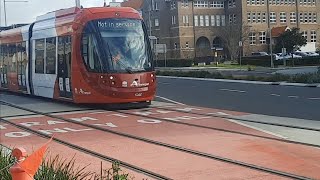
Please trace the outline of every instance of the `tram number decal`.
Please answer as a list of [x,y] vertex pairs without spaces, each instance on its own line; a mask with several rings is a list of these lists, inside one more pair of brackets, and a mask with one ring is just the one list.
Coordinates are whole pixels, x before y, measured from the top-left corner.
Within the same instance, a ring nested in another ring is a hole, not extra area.
[[65,83],[66,89],[67,90],[65,91],[70,92],[70,79],[68,78],[64,79],[66,80],[66,85]]
[[137,97],[141,97],[142,95],[142,93],[135,93],[136,98]]
[[59,87],[60,91],[64,91],[63,84],[63,78],[59,78]]
[[20,74],[19,76],[18,74],[18,83],[20,87],[22,84],[21,79],[22,79]]

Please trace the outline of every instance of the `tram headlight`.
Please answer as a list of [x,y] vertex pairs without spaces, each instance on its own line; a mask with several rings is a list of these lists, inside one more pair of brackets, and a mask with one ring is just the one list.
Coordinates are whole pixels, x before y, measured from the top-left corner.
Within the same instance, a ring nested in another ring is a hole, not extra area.
[[113,81],[110,83],[113,85],[115,85],[115,82]]
[[151,77],[154,77],[153,73],[152,75],[151,73]]
[[115,78],[112,76],[110,76],[110,80],[113,80]]

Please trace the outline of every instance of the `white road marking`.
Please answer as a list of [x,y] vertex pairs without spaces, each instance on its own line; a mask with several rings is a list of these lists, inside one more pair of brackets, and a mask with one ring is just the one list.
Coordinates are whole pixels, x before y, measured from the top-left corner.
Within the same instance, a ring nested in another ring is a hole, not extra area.
[[320,100],[320,98],[309,98],[307,99],[314,100]]
[[242,123],[238,121],[230,119],[225,119],[227,120],[234,123],[244,126],[249,128],[254,129],[258,131],[259,131],[275,136],[283,139],[287,139],[289,138],[282,135],[275,133],[265,130],[264,130],[260,128],[255,127],[250,125],[248,125],[244,123]]
[[229,89],[218,89],[222,91],[236,92],[242,93],[246,93],[246,91],[239,90]]
[[287,96],[290,98],[299,98],[299,96]]
[[271,96],[275,96],[280,97],[280,95],[278,94],[270,94]]
[[172,100],[164,97],[158,96],[156,96],[156,97],[170,102],[176,104],[181,105],[185,105],[185,104]]

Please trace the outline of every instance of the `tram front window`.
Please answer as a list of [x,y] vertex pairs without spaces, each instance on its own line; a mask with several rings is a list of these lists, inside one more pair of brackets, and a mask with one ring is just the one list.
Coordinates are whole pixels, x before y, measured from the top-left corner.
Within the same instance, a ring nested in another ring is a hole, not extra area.
[[143,30],[142,22],[140,20],[120,19],[106,19],[104,20],[97,20],[96,22],[105,46],[106,54],[108,54],[109,65],[111,70],[116,71],[122,70],[139,71],[146,71],[151,69],[151,62],[149,56],[148,56],[146,36]]
[[[90,22],[85,29],[83,41],[83,47],[88,47],[83,53],[84,58],[87,65],[89,65],[88,60],[90,63],[90,58],[103,66],[102,69],[111,71],[112,72],[137,72],[152,71],[152,64],[151,57],[149,53],[147,37],[144,30],[143,25],[141,20],[127,19],[101,19]],[[94,58],[86,54],[90,54],[89,49],[96,49],[96,55],[99,56]]]

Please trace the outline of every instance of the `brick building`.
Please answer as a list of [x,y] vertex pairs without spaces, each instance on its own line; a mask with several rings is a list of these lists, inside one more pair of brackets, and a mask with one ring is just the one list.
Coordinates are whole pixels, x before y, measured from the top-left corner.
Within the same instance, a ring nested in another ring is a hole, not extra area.
[[[319,47],[320,26],[319,24],[320,0],[210,0],[126,0],[121,5],[133,7],[141,12],[146,24],[150,35],[157,37],[157,43],[166,44],[167,48],[167,57],[170,59],[187,59],[196,57],[200,57],[204,58],[209,56],[219,58],[234,56],[238,56],[239,52],[239,40],[243,41],[243,46],[242,51],[244,56],[248,56],[253,52],[262,51],[269,52],[268,11],[270,15],[270,28],[279,27],[298,27],[307,39],[309,47]],[[163,59],[163,55],[159,54],[159,59]],[[269,8],[267,5],[269,1]]]

